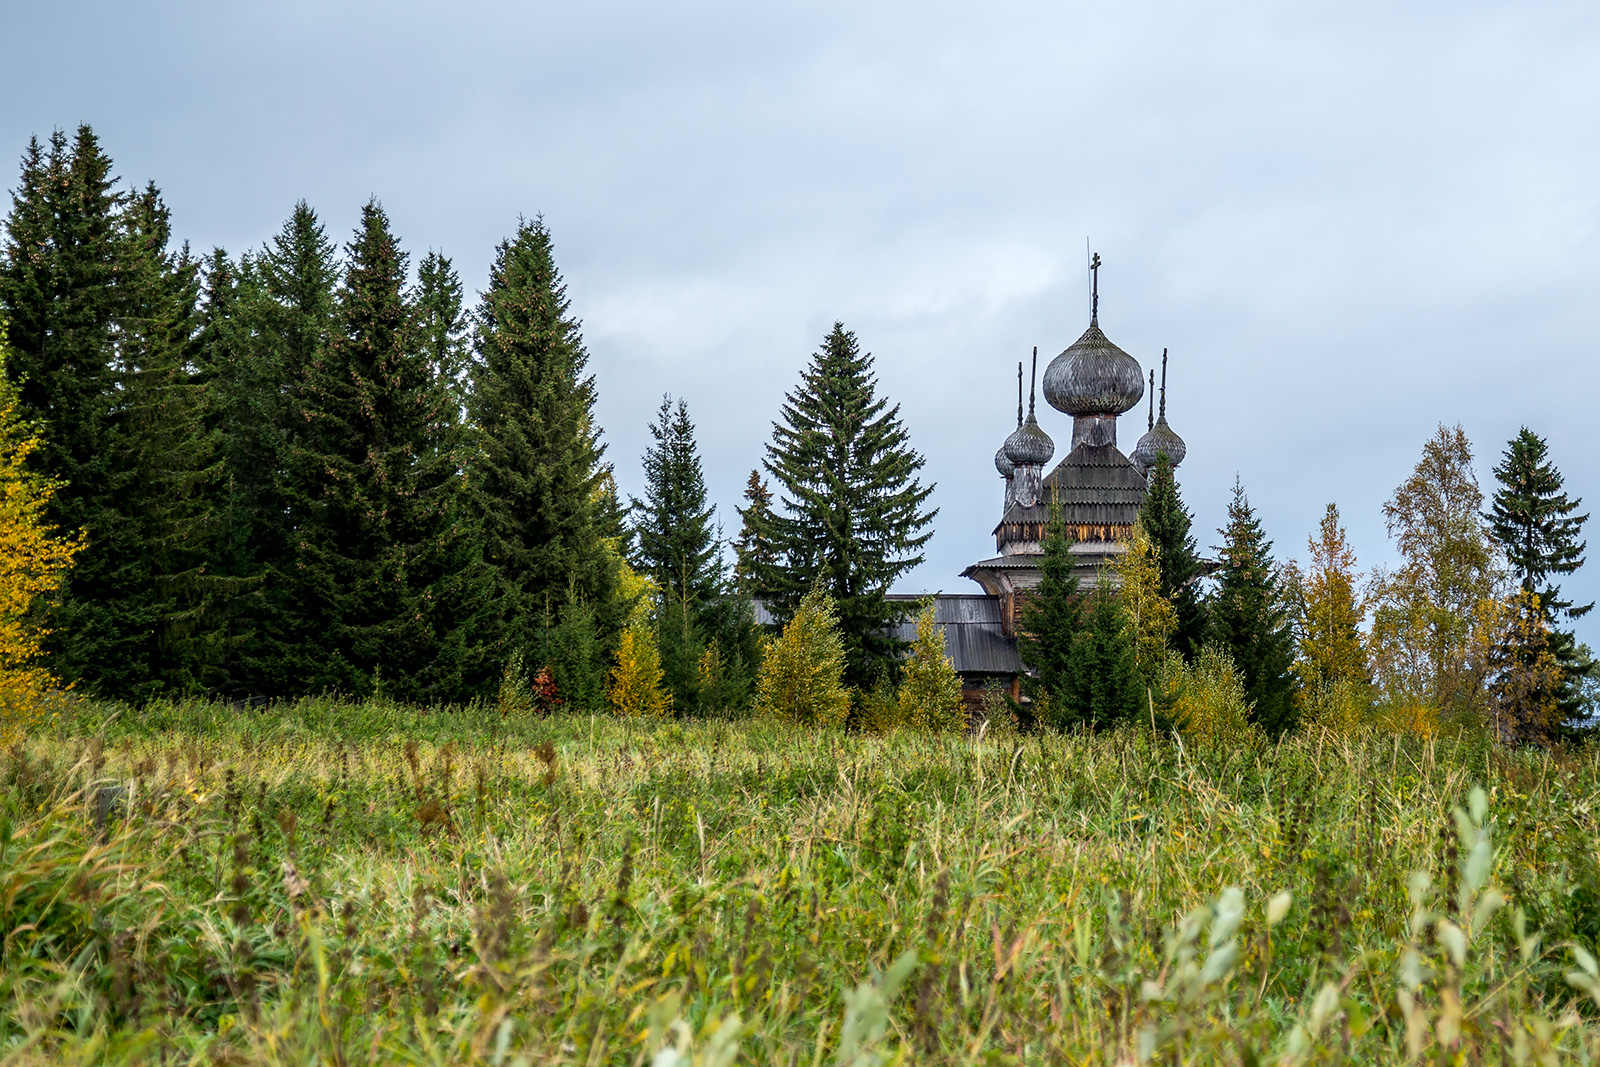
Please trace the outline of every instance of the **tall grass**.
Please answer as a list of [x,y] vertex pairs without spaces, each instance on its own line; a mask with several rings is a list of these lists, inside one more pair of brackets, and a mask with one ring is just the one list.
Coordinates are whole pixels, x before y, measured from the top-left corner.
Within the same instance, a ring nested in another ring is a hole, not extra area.
[[7,1062],[818,1064],[1045,1062],[1582,1062],[1600,1055],[1599,874],[1594,848],[1600,766],[1593,754],[1501,753],[1471,738],[1301,735],[1278,744],[1206,748],[1143,729],[1096,735],[1007,736],[997,741],[901,732],[874,737],[766,721],[696,724],[309,701],[251,712],[198,703],[130,710],[84,703],[4,757],[0,865],[0,1047]]

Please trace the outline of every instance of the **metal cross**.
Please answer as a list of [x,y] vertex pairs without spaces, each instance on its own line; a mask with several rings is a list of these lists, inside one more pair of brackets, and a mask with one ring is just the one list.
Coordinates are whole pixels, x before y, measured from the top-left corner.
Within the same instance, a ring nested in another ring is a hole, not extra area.
[[1093,253],[1090,265],[1092,276],[1092,310],[1091,319],[1097,321],[1098,303],[1098,273],[1101,263],[1101,259],[1098,253]]

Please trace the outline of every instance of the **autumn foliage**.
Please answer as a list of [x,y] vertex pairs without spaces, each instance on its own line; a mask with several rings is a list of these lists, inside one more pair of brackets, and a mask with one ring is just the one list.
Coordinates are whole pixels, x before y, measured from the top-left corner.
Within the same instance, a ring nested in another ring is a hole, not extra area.
[[45,695],[57,687],[56,680],[37,662],[45,632],[32,612],[39,602],[58,591],[83,540],[59,537],[45,521],[44,511],[57,486],[29,471],[27,460],[42,444],[35,428],[20,417],[16,389],[4,378],[5,340],[0,333],[0,741],[12,741],[38,713]]

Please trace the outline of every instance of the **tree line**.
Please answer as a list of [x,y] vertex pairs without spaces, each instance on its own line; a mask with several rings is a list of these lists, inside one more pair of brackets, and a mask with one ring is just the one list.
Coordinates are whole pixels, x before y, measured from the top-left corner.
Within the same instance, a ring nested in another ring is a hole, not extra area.
[[1567,600],[1558,582],[1585,562],[1581,501],[1568,496],[1543,438],[1523,427],[1492,471],[1497,485],[1487,507],[1474,471],[1471,445],[1460,427],[1439,427],[1413,470],[1384,505],[1385,523],[1401,559],[1397,567],[1360,573],[1334,503],[1307,542],[1308,562],[1277,558],[1242,485],[1236,482],[1214,560],[1202,558],[1170,464],[1160,455],[1127,550],[1114,565],[1115,578],[1086,593],[1077,587],[1064,526],[1056,513],[1046,535],[1040,588],[1023,611],[1021,647],[1039,717],[1059,727],[1103,726],[1149,718],[1205,735],[1232,739],[1251,729],[1275,738],[1305,722],[1338,729],[1372,726],[1427,731],[1453,726],[1483,728],[1506,743],[1548,743],[1578,736],[1594,716],[1600,668],[1570,626],[1594,607]]
[[756,474],[730,567],[705,487],[687,404],[664,399],[644,458],[645,497],[622,502],[594,415],[596,387],[545,224],[524,219],[495,250],[486,289],[470,307],[452,260],[432,251],[413,264],[375,198],[342,248],[304,201],[261,249],[198,255],[173,237],[168,208],[155,184],[124,190],[93,129],[29,142],[0,249],[0,310],[8,336],[3,368],[16,408],[8,453],[34,442],[13,468],[31,487],[38,528],[75,545],[73,561],[23,600],[43,663],[55,678],[92,695],[133,701],[200,693],[264,699],[327,692],[425,702],[469,701],[513,684],[585,706],[602,705],[623,646],[647,645],[679,713],[749,707],[760,648],[750,598],[760,595],[781,625],[812,586],[827,588],[842,613],[850,676],[880,675],[899,648],[883,636],[888,585],[920,560],[932,515],[899,411],[877,395],[871,360],[838,324],[781,410],[763,465],[778,493]]

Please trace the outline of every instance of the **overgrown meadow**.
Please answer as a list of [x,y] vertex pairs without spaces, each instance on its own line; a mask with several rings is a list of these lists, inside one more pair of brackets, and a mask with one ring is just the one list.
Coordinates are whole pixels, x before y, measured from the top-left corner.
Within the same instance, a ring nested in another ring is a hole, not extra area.
[[1210,751],[1143,728],[1093,735],[867,735],[765,722],[640,723],[598,716],[503,717],[496,711],[307,701],[249,712],[214,704],[72,707],[4,756],[0,881],[5,937],[0,975],[0,1034],[6,1063],[854,1064],[947,1063],[1586,1062],[1600,1054],[1594,945],[1600,925],[1595,819],[1600,773],[1595,753],[1506,752],[1468,738],[1300,733],[1276,745]]

